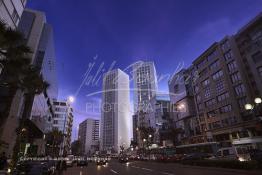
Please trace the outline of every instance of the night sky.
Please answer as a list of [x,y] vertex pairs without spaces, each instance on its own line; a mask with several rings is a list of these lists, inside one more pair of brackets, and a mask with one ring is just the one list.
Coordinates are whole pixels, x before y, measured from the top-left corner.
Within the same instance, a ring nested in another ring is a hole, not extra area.
[[[154,61],[158,75],[172,75],[177,69],[178,65],[186,67],[206,49],[214,42],[221,39],[226,35],[235,34],[237,30],[262,11],[262,0],[29,0],[27,7],[45,12],[47,17],[47,21],[53,26],[57,61],[57,69],[59,89],[59,99],[65,99],[70,95],[76,95],[76,101],[74,105],[75,110],[74,129],[73,137],[76,137],[76,128],[81,121],[88,117],[99,117],[98,110],[86,112],[86,103],[93,102],[98,105],[101,99],[101,94],[90,96],[86,95],[102,90],[101,83],[98,78],[90,79],[95,81],[80,85],[90,64],[94,65],[88,77],[93,76],[97,73],[97,77],[108,70],[111,64],[114,64],[114,68],[124,69],[134,62],[140,60],[147,60]],[[159,89],[162,91],[168,91],[167,78],[159,82]]]

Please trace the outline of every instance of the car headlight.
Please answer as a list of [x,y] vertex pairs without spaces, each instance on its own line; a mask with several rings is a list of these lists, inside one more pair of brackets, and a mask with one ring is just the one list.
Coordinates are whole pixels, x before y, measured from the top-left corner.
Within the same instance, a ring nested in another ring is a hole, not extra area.
[[247,160],[241,157],[239,157],[238,160],[242,162],[245,161]]

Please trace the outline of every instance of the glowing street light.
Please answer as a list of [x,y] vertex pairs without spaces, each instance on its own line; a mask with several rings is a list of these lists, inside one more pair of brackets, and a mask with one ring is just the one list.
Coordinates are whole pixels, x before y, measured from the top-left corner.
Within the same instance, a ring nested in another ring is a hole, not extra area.
[[73,96],[69,96],[68,99],[69,103],[74,103],[75,101],[75,97]]
[[246,104],[245,107],[246,110],[252,110],[253,108],[254,107],[250,104]]
[[256,98],[254,99],[256,100],[254,100],[256,104],[261,104],[262,103],[262,99],[258,97]]
[[149,138],[152,138],[152,135],[150,133]]
[[143,142],[146,142],[146,139],[143,139]]

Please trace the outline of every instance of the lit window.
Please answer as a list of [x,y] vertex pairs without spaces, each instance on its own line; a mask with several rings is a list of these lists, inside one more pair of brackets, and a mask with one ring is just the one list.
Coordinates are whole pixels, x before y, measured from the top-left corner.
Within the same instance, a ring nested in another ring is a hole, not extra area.
[[222,80],[221,80],[217,82],[216,86],[216,90],[219,94],[220,93],[225,89],[224,85],[224,81]]
[[205,98],[209,98],[211,95],[211,91],[210,87],[209,87],[205,89],[204,94]]

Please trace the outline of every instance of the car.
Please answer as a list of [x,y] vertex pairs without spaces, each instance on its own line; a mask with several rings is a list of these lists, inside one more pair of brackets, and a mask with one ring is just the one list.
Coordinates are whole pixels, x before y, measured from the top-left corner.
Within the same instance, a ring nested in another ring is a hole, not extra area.
[[247,148],[243,147],[225,147],[218,149],[218,150],[215,155],[209,158],[209,159],[216,160],[233,160],[246,161],[251,160],[250,155],[248,152]]
[[120,156],[119,159],[118,159],[120,163],[127,163],[129,160],[130,159],[126,156]]
[[11,173],[14,175],[26,174],[27,175],[51,175],[55,174],[55,172],[52,166],[48,165],[48,163],[47,162],[33,161],[30,161],[26,162],[22,162],[18,163],[13,172]]
[[107,161],[107,159],[103,157],[98,157],[96,160],[96,164],[99,165],[106,165]]
[[88,161],[86,159],[80,158],[82,159],[77,160],[76,165],[79,166],[88,166]]
[[74,163],[74,156],[72,155],[68,155],[66,158],[66,165],[69,167],[73,167]]

